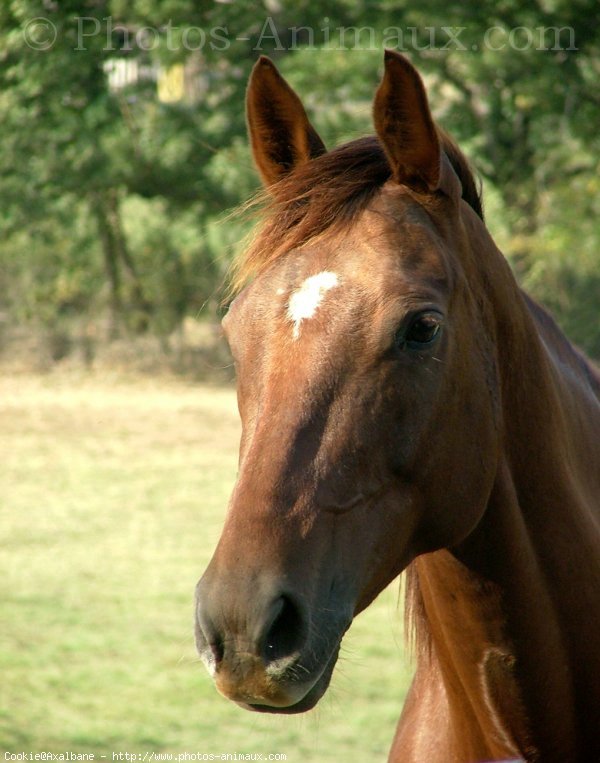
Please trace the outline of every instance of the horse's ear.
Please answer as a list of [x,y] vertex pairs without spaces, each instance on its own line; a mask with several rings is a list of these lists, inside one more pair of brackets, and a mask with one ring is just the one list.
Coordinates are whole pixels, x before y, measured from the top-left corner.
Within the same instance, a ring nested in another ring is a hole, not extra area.
[[270,185],[281,179],[295,167],[326,151],[324,144],[310,123],[299,98],[283,78],[269,58],[261,56],[253,68],[247,91],[246,106],[248,128],[255,162],[265,184]]
[[374,120],[376,131],[388,157],[394,178],[397,182],[419,190],[434,191],[440,187],[442,156],[437,132],[430,112],[424,85],[417,71],[407,58],[397,52],[385,50],[385,72],[374,101]]

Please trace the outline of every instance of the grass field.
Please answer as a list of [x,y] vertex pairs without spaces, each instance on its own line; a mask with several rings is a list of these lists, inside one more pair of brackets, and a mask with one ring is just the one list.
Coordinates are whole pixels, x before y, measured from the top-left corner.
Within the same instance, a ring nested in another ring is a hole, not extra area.
[[411,672],[404,655],[397,581],[358,619],[347,636],[331,689],[314,712],[294,717],[263,716],[245,712],[218,696],[195,653],[193,641],[193,588],[212,554],[235,473],[238,424],[233,392],[168,380],[131,381],[51,376],[0,378],[0,749],[16,752],[71,751],[111,756],[112,752],[286,753],[289,763],[332,763],[385,760]]

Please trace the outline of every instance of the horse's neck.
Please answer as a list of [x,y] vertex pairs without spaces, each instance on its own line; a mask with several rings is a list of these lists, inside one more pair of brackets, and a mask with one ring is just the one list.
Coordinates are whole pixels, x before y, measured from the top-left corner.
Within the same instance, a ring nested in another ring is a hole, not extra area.
[[[592,612],[598,589],[578,599],[584,583],[572,572],[576,564],[570,553],[566,561],[567,569],[557,564],[551,549],[538,542],[526,520],[506,461],[500,470],[484,520],[470,539],[452,551],[440,551],[417,559],[415,563],[430,646],[420,657],[424,664],[434,662],[446,697],[451,727],[459,731],[460,739],[454,740],[459,754],[493,758],[522,756],[525,760],[562,761],[585,760],[577,752],[583,739],[593,739],[600,722],[598,687],[598,612]],[[563,536],[546,541],[563,547],[570,540]]]
[[594,371],[572,347],[549,316],[526,297],[521,317],[525,342],[514,339],[514,345],[500,352],[500,373],[502,380],[502,451],[495,484],[480,532],[475,534],[471,546],[479,549],[479,559],[466,557],[468,563],[477,565],[483,574],[494,574],[490,566],[498,553],[518,552],[519,558],[530,557],[528,574],[532,574],[532,564],[544,580],[554,607],[566,627],[577,619],[577,608],[586,610],[585,621],[572,636],[585,642],[589,632],[587,625],[596,608],[596,617],[600,617],[600,384]]
[[[465,561],[502,585],[508,632],[518,648],[517,667],[529,716],[537,735],[551,740],[555,758],[562,740],[565,761],[575,748],[567,744],[569,727],[580,746],[579,759],[600,759],[600,743],[597,732],[600,725],[600,413],[597,377],[557,328],[553,321],[528,299],[524,327],[533,334],[517,354],[517,361],[506,352],[503,391],[504,451],[495,486],[482,527],[483,537],[474,536],[471,551],[465,548]],[[550,759],[545,751],[542,760]]]
[[[507,630],[500,587],[476,573],[472,572],[451,553],[444,550],[418,558],[415,562],[413,572],[417,577],[426,634],[421,629],[416,682],[428,687],[429,701],[448,718],[437,717],[437,723],[448,728],[447,737],[437,741],[444,750],[439,760],[468,760],[521,758],[534,759],[535,753],[521,689],[515,673],[516,654]],[[432,681],[440,684],[432,689]]]
[[538,747],[542,760],[588,760],[588,749],[600,760],[600,745],[596,731],[600,724],[600,651],[598,641],[600,630],[600,520],[598,502],[600,491],[599,412],[593,391],[594,381],[574,352],[561,347],[555,350],[554,326],[543,326],[527,307],[520,338],[532,331],[530,347],[519,346],[519,337],[512,337],[513,346],[506,350],[501,364],[504,441],[495,482],[483,520],[460,548],[424,556],[415,563],[432,645],[431,656],[439,665],[452,716],[472,715],[487,741],[505,736],[526,758],[534,758],[531,748]]

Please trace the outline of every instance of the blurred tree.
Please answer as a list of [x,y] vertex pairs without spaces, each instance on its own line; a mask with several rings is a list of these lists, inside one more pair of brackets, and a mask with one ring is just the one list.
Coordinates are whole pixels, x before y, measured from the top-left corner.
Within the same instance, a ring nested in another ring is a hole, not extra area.
[[381,66],[383,44],[405,50],[425,74],[435,115],[459,139],[488,183],[492,202],[490,220],[527,285],[557,308],[558,315],[584,346],[600,355],[600,339],[589,323],[600,296],[594,292],[600,237],[596,207],[600,104],[595,83],[600,72],[600,7],[595,0],[466,0],[460,6],[429,0],[417,4],[392,0],[333,0],[324,5],[307,0],[220,0],[13,0],[0,6],[0,256],[4,309],[19,321],[34,316],[48,325],[71,315],[110,315],[108,330],[112,336],[124,330],[168,332],[188,313],[195,314],[213,295],[246,222],[234,218],[219,226],[218,215],[251,195],[258,185],[246,144],[243,101],[248,72],[259,53],[270,54],[301,93],[328,145],[371,131],[371,102]]
[[471,141],[479,169],[501,192],[515,233],[514,254],[524,259],[523,267],[527,267],[533,237],[537,231],[540,194],[550,185],[596,170],[600,139],[594,125],[600,122],[600,103],[595,82],[600,44],[600,5],[595,2],[555,2],[541,3],[536,0],[507,0],[503,3],[469,0],[459,6],[444,7],[435,0],[425,0],[409,14],[409,21],[419,28],[453,29],[459,40],[446,51],[424,50],[422,56],[424,69],[432,73],[438,92],[432,98],[443,105],[440,110],[445,120],[461,138]]

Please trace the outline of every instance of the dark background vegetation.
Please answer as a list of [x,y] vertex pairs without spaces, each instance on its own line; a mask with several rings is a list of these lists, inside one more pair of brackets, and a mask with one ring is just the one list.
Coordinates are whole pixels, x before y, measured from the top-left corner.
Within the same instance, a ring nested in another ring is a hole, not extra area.
[[[0,351],[5,359],[25,350],[30,362],[48,366],[71,357],[92,366],[107,348],[140,341],[186,371],[193,365],[193,349],[211,338],[219,310],[219,291],[229,263],[249,224],[240,216],[222,217],[258,188],[245,136],[243,99],[248,74],[259,53],[269,54],[300,93],[327,145],[371,132],[371,102],[381,71],[386,26],[402,31],[405,50],[426,78],[434,114],[459,142],[483,179],[488,224],[524,286],[552,310],[570,337],[590,354],[600,358],[600,179],[597,172],[600,143],[600,5],[594,0],[467,0],[457,5],[435,0],[408,2],[346,0],[324,3],[296,0],[209,2],[185,0],[91,0],[87,2],[15,0],[0,4]],[[45,47],[45,28],[31,22],[41,16],[56,28],[56,42]],[[460,28],[458,45],[445,30]]]

